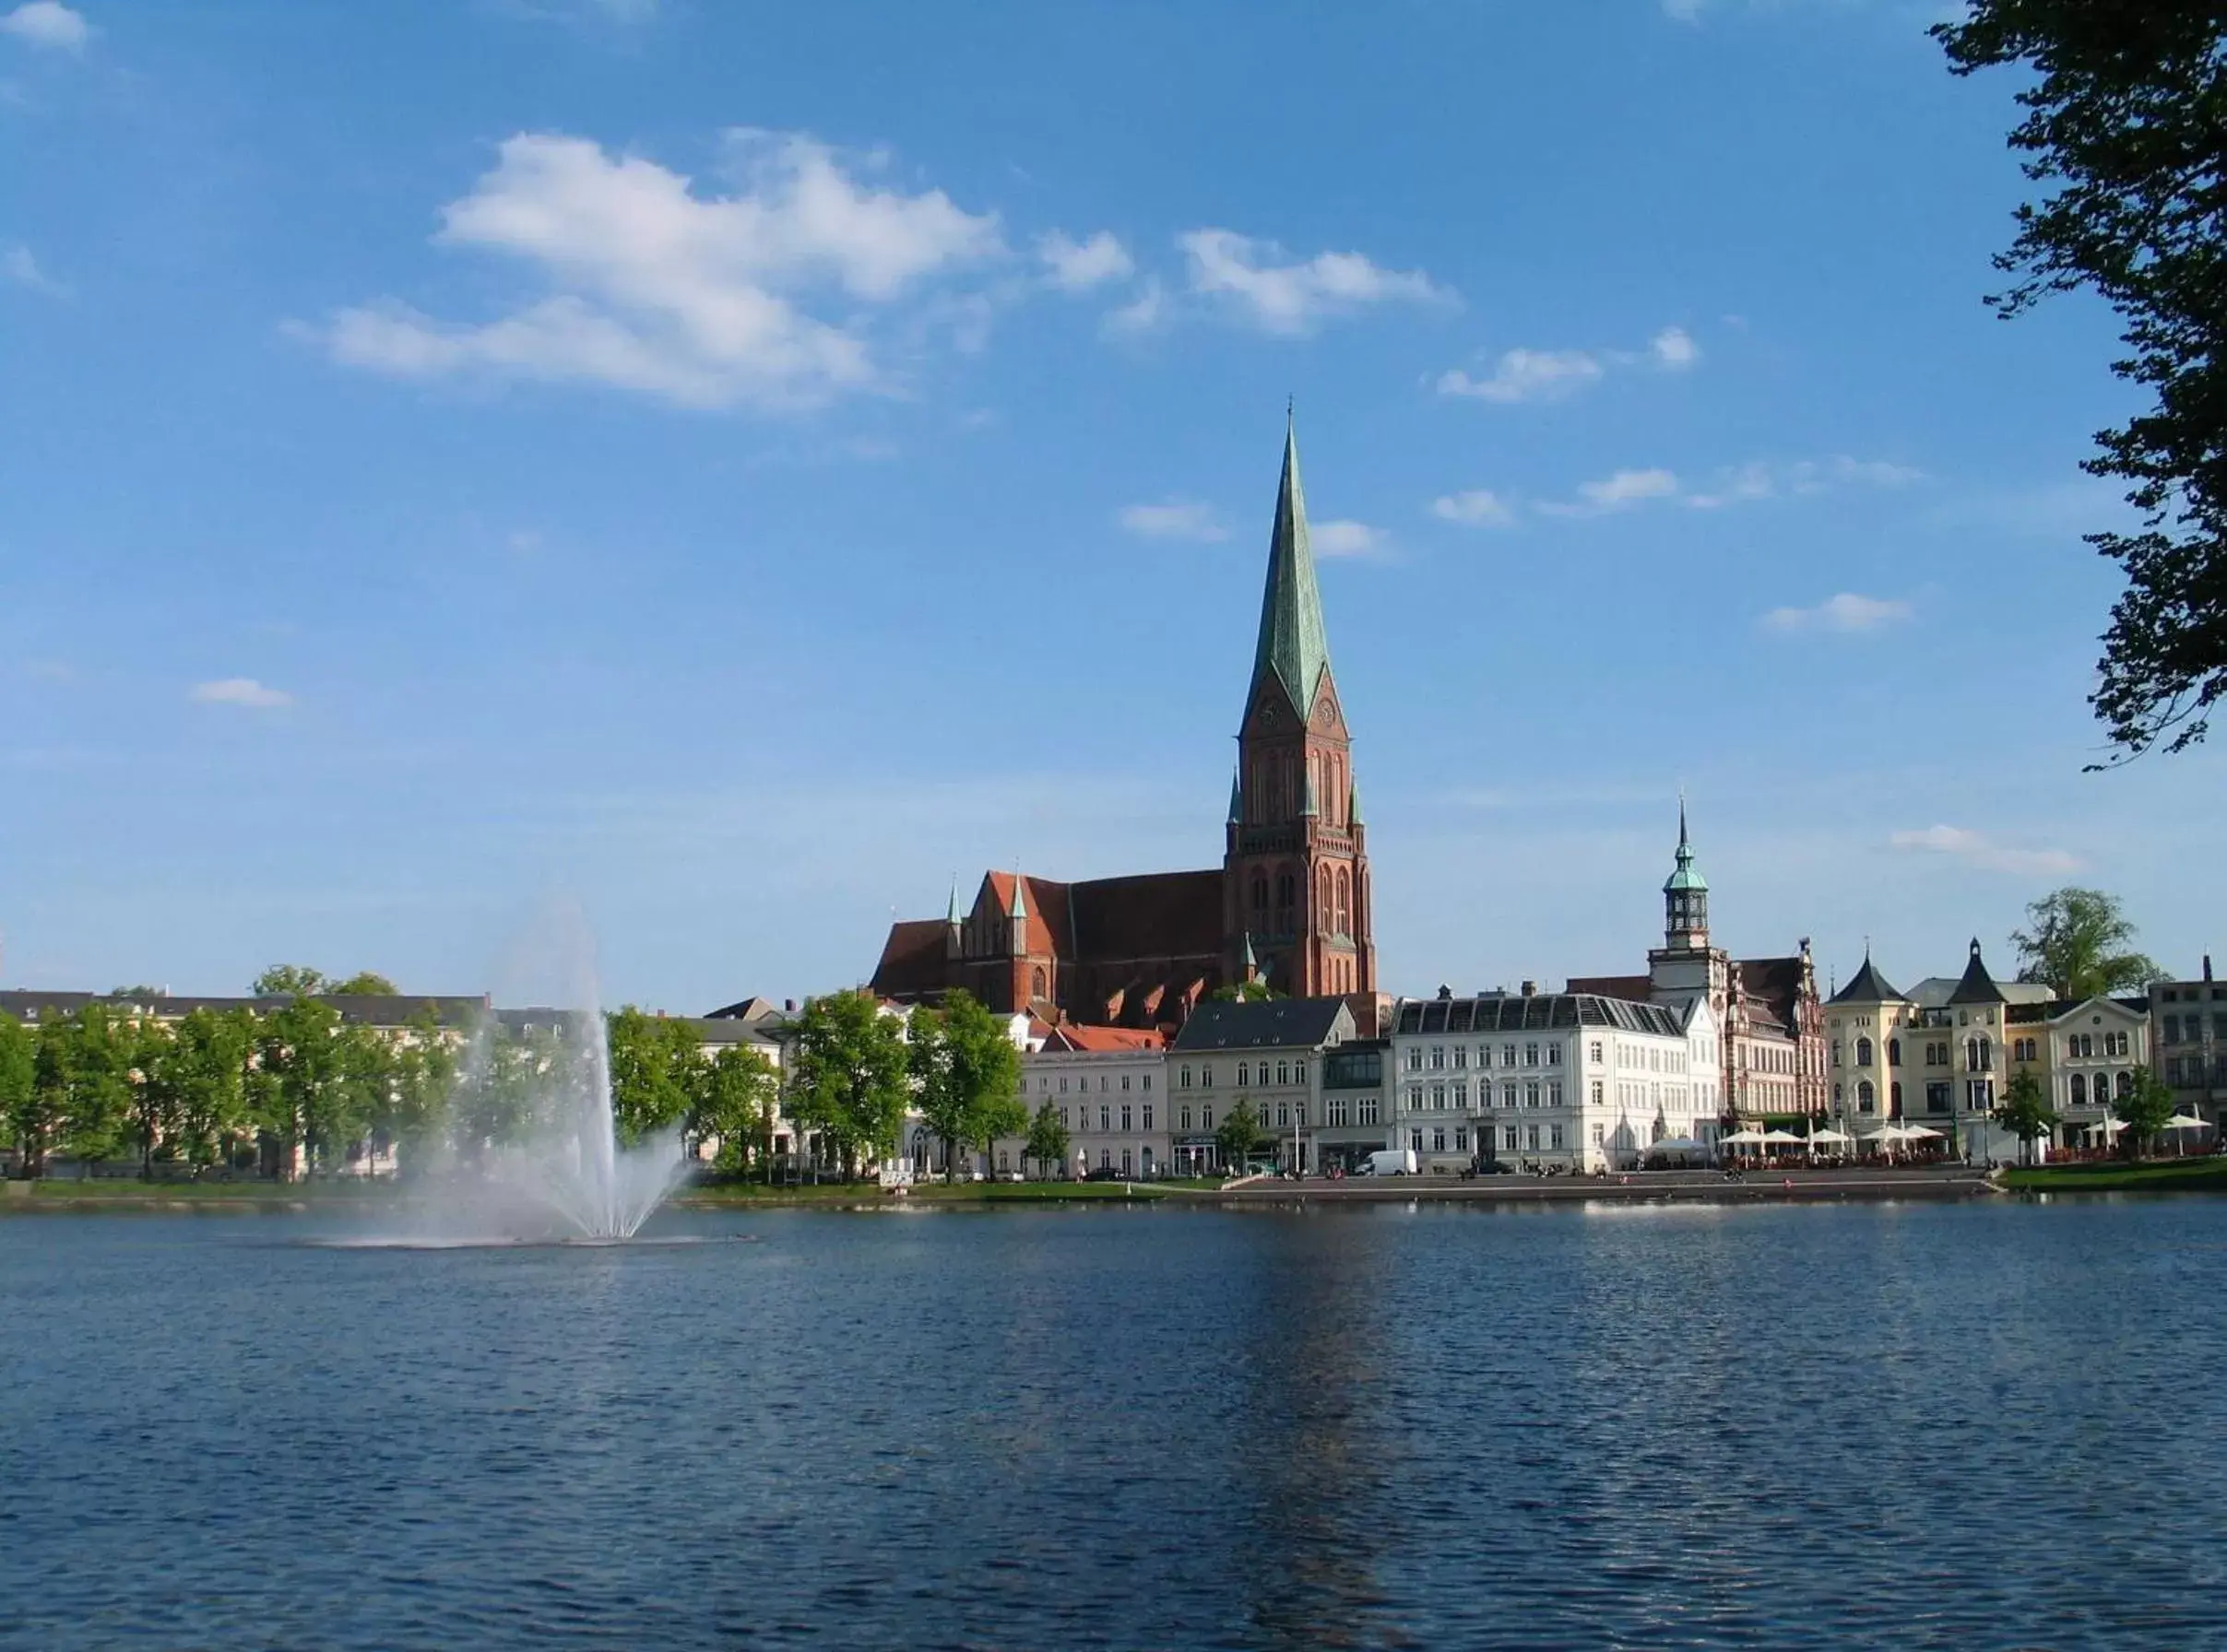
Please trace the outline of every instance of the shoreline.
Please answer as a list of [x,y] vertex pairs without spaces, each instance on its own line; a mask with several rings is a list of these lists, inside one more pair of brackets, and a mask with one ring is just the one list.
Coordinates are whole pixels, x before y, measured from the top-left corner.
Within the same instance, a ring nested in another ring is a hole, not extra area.
[[[669,1208],[698,1212],[765,1209],[859,1211],[902,1209],[1168,1204],[1238,1210],[1401,1204],[1532,1206],[1584,1203],[1710,1205],[1793,1204],[2076,1195],[2085,1193],[2227,1193],[2227,1159],[1983,1172],[1963,1166],[1906,1170],[1761,1172],[1739,1182],[1703,1173],[1655,1173],[1617,1177],[1410,1177],[1293,1182],[1264,1178],[1223,1186],[1117,1183],[923,1184],[900,1198],[871,1185],[824,1184],[778,1188],[759,1184],[700,1185],[674,1194]],[[149,1184],[123,1180],[0,1183],[0,1217],[64,1214],[328,1214],[345,1211],[383,1212],[421,1204],[423,1195],[385,1186],[257,1184]]]

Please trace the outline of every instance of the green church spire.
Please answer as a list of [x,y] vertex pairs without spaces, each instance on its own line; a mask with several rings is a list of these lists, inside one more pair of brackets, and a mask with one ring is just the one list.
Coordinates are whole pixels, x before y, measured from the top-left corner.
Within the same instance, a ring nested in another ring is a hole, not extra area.
[[1229,772],[1229,822],[1233,827],[1245,825],[1245,798],[1238,792],[1238,771],[1233,767]]
[[1301,718],[1309,715],[1328,660],[1327,640],[1309,544],[1293,425],[1287,414],[1286,440],[1250,690],[1256,700],[1264,678],[1272,672],[1281,681]]

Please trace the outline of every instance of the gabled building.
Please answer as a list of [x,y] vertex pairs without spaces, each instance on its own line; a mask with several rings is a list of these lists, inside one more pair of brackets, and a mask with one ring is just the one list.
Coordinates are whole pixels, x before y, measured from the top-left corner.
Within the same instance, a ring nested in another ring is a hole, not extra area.
[[868,990],[901,1003],[929,1002],[961,987],[1000,1012],[1033,1014],[1045,1021],[1175,1030],[1221,985],[1259,979],[1285,997],[1348,996],[1366,1032],[1376,1023],[1377,965],[1371,930],[1373,894],[1348,726],[1330,657],[1293,433],[1288,424],[1266,575],[1226,820],[1221,867],[1071,882],[993,869],[964,906],[954,886],[943,920],[907,920],[892,926]]

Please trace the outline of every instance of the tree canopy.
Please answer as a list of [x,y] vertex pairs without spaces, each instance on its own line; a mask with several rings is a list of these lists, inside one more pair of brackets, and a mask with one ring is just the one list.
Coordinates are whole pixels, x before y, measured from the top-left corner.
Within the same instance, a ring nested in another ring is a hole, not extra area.
[[1060,1121],[1051,1102],[1047,1100],[1038,1108],[1030,1125],[1024,1149],[1024,1156],[1036,1161],[1041,1166],[1065,1173],[1071,1148],[1071,1139],[1068,1129]]
[[897,1017],[884,1015],[871,995],[846,990],[809,1000],[796,1021],[789,1076],[789,1114],[800,1125],[821,1131],[841,1158],[847,1174],[854,1173],[862,1156],[894,1151],[911,1093],[905,1033]]
[[2100,452],[2083,467],[2123,483],[2143,519],[2139,532],[2093,532],[2086,539],[2121,565],[2128,583],[2113,608],[2092,704],[2123,758],[2166,739],[2175,751],[2205,738],[2209,707],[2227,687],[2227,13],[2213,0],[2148,0],[2139,6],[2081,0],[1972,0],[1965,19],[1934,27],[1958,76],[1992,66],[2020,65],[2034,77],[2015,95],[2023,115],[2008,136],[2029,179],[2050,192],[2016,210],[2017,235],[1995,263],[2015,284],[1988,300],[2005,318],[2020,314],[2047,294],[2086,288],[2103,298],[2120,316],[2127,353],[2112,370],[2154,395],[2150,409],[2097,436]]
[[2140,1153],[2174,1115],[2175,1104],[2174,1092],[2148,1068],[2136,1068],[2128,1092],[2114,1100],[2112,1115],[2126,1127],[2120,1144],[2131,1157]]
[[2022,1067],[2011,1075],[1992,1115],[1994,1121],[2019,1139],[2022,1155],[2027,1152],[2032,1142],[2047,1138],[2059,1121],[2035,1072]]
[[2075,999],[2140,989],[2165,974],[2153,961],[2131,947],[2137,932],[2117,898],[2103,891],[2068,886],[2028,904],[2029,928],[2013,932],[2010,939],[2020,960],[2020,981],[2047,985],[2059,998]]

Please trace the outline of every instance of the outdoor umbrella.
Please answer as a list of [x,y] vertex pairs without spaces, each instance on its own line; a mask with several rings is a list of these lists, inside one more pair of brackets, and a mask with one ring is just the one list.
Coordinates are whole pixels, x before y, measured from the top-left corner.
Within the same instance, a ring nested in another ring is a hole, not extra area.
[[1848,1134],[1829,1127],[1815,1131],[1806,1139],[1813,1146],[1819,1144],[1841,1146],[1852,1144],[1854,1139]]
[[1765,1133],[1747,1127],[1720,1139],[1720,1145],[1737,1146],[1750,1146],[1760,1145],[1767,1139]]
[[2176,1114],[2164,1122],[2162,1129],[2174,1133],[2176,1156],[2184,1152],[2181,1133],[2192,1129],[2200,1130],[2211,1127],[2207,1121],[2198,1116],[2183,1113]]
[[1806,1139],[1785,1130],[1774,1128],[1762,1133],[1761,1140],[1768,1143],[1799,1144]]
[[1941,1131],[1922,1125],[1903,1127],[1901,1132],[1901,1139],[1906,1140],[1937,1139],[1943,1136]]

